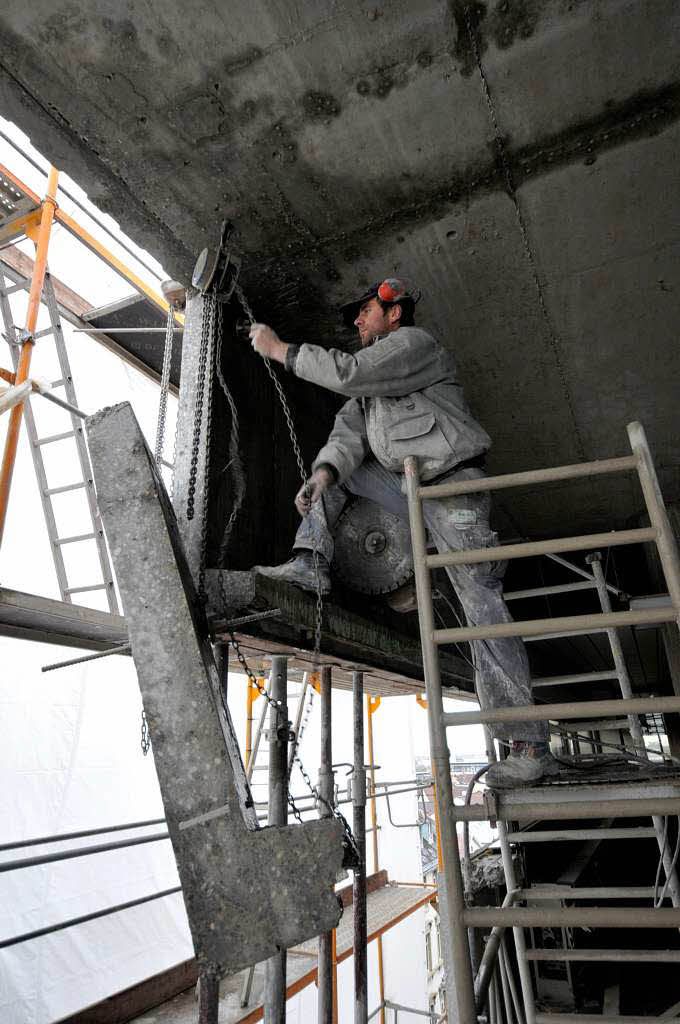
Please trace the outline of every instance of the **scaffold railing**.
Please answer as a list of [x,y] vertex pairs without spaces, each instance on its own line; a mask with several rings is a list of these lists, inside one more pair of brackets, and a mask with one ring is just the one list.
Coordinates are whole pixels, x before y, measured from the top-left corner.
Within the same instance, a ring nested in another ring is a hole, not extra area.
[[[440,901],[450,936],[449,954],[450,1004],[455,1004],[457,1024],[474,1024],[486,996],[479,983],[490,979],[488,957],[474,979],[467,934],[468,928],[513,929],[526,1024],[539,1024],[547,1018],[536,1010],[524,927],[679,928],[680,909],[673,907],[546,907],[518,906],[527,895],[517,884],[510,843],[527,838],[508,831],[506,821],[557,820],[655,816],[680,813],[680,791],[671,781],[661,788],[639,787],[637,792],[625,790],[626,799],[616,799],[609,789],[575,798],[566,786],[557,798],[546,786],[537,802],[534,790],[523,799],[517,791],[489,792],[483,806],[454,807],[446,732],[449,727],[472,724],[484,725],[490,758],[495,756],[488,726],[499,723],[601,719],[616,715],[636,716],[642,713],[679,713],[680,697],[632,697],[629,683],[621,685],[622,698],[494,708],[450,713],[444,713],[438,654],[441,645],[503,637],[551,637],[557,633],[573,635],[599,630],[613,633],[618,627],[680,622],[680,560],[642,424],[632,423],[627,427],[632,455],[620,458],[428,486],[420,483],[417,460],[412,457],[404,460],[428,711],[430,741],[441,842]],[[669,602],[656,607],[612,613],[597,557],[590,559],[601,602],[601,613],[441,629],[435,629],[430,571],[439,567],[584,551],[640,542],[655,543],[668,588]],[[650,527],[428,555],[423,500],[584,478],[631,471],[637,473],[650,523]],[[501,908],[466,908],[456,830],[458,820],[497,820],[508,897]],[[585,1022],[589,1017],[559,1014],[549,1020]],[[542,834],[544,841],[566,837],[566,829]],[[622,666],[616,662],[611,678],[623,679]],[[655,828],[642,831],[654,837]]]

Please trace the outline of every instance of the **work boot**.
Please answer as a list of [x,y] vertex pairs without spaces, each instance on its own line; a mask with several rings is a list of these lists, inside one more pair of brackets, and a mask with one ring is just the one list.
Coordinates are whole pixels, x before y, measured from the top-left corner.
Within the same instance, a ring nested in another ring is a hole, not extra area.
[[505,760],[493,763],[485,775],[484,780],[487,786],[493,789],[512,789],[536,784],[543,778],[553,776],[559,773],[559,766],[553,757],[546,742],[513,741],[510,755]]
[[[317,592],[317,575],[312,551],[304,549],[298,551],[291,559],[279,566],[253,566],[253,571],[272,579],[299,587],[305,591]],[[322,595],[327,595],[331,590],[329,565],[325,558],[319,554],[318,559],[318,574]]]

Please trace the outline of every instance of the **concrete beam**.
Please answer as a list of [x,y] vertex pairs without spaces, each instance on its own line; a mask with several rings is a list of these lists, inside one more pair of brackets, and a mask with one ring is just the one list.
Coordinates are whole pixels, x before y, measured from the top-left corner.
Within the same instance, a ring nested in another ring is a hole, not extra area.
[[125,610],[131,645],[147,714],[168,826],[177,862],[196,953],[202,970],[222,974],[249,965],[336,925],[341,912],[331,890],[342,861],[341,827],[335,819],[259,830],[228,707],[223,701],[204,614],[199,604],[179,536],[176,519],[151,454],[128,403],[100,411],[86,422],[99,503]]

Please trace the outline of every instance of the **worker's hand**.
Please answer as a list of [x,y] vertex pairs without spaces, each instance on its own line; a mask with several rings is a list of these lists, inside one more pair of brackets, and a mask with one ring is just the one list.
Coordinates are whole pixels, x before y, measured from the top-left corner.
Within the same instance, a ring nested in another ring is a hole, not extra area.
[[253,349],[262,356],[284,363],[286,354],[288,348],[288,344],[281,341],[275,331],[265,324],[255,323],[250,326],[250,338]]
[[303,518],[308,515],[314,502],[318,501],[323,493],[334,481],[332,473],[327,469],[319,467],[312,475],[302,487],[296,496],[295,501],[295,505],[299,513]]

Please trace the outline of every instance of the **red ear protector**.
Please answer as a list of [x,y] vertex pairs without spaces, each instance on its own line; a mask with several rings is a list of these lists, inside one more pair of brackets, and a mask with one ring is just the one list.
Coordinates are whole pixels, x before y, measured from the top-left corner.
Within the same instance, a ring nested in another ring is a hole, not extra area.
[[406,295],[407,291],[406,287],[401,280],[394,278],[390,278],[383,281],[379,286],[377,292],[378,297],[383,301],[388,302],[394,302]]

